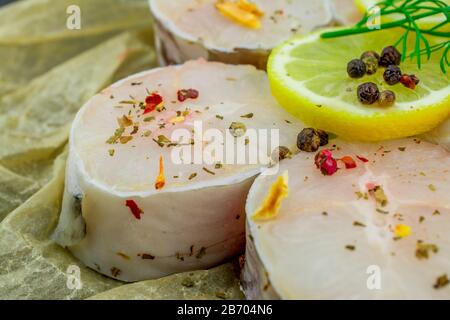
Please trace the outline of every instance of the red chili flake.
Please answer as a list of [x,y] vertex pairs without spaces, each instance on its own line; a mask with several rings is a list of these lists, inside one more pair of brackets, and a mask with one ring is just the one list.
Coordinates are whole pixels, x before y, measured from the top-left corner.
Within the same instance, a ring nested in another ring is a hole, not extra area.
[[193,89],[182,89],[177,92],[178,100],[179,102],[183,102],[188,99],[197,99],[199,95],[199,93],[197,90]]
[[337,165],[337,161],[332,157],[332,155],[331,151],[325,149],[318,152],[315,157],[315,164],[317,168],[321,170],[322,174],[327,175],[333,175],[338,169]]
[[356,156],[359,160],[365,163],[366,163],[370,161],[366,158],[361,156]]
[[357,165],[353,158],[350,156],[344,156],[344,157],[340,159],[345,165],[346,169],[352,169],[357,167]]
[[406,87],[411,89],[415,89],[416,85],[420,82],[418,78],[414,75],[409,75],[405,74],[400,78],[400,82]]
[[130,208],[131,212],[134,216],[135,218],[139,220],[141,219],[141,215],[143,212],[144,211],[140,208],[139,207],[134,200],[126,200],[126,201],[125,205]]
[[155,110],[159,105],[163,103],[163,99],[162,96],[156,93],[152,93],[151,95],[147,96],[145,100],[146,106],[143,114],[146,114],[151,112]]

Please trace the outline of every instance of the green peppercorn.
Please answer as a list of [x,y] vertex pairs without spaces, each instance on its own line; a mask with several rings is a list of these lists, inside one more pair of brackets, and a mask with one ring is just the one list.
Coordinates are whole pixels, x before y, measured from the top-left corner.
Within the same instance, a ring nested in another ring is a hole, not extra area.
[[391,65],[399,65],[401,61],[401,54],[396,48],[392,46],[387,46],[389,47],[384,48],[381,55],[379,62],[379,66],[387,67]]
[[401,81],[400,80],[402,76],[402,73],[400,68],[394,65],[391,65],[386,68],[384,74],[383,73],[384,80],[390,85],[394,85]]
[[373,56],[366,56],[368,57],[364,57],[362,60],[366,66],[366,71],[368,75],[371,75],[376,73],[378,68],[378,60]]
[[320,146],[325,146],[328,142],[328,135],[325,131],[321,130],[317,130],[313,128],[305,128],[298,134],[297,141],[297,146],[300,150],[308,152],[316,152]]
[[374,51],[367,51],[365,52],[361,55],[360,59],[363,60],[366,58],[371,57],[375,58],[377,60],[377,64],[380,58],[379,54]]
[[239,137],[243,136],[246,132],[247,129],[246,128],[245,124],[244,124],[240,122],[232,122],[229,128],[230,132],[233,137]]
[[382,92],[381,93],[378,101],[380,105],[380,106],[385,107],[392,106],[395,102],[396,98],[395,93],[389,90],[387,90]]
[[379,91],[378,87],[375,83],[369,82],[368,83],[364,83],[358,86],[357,93],[358,98],[361,103],[370,105],[374,103],[378,100],[379,96]]
[[319,135],[320,141],[320,146],[323,146],[327,145],[329,141],[329,137],[327,132],[323,130],[317,129],[316,130],[317,134]]
[[347,66],[347,71],[348,75],[352,78],[360,78],[364,76],[366,72],[366,66],[364,62],[358,59],[354,59],[350,61]]

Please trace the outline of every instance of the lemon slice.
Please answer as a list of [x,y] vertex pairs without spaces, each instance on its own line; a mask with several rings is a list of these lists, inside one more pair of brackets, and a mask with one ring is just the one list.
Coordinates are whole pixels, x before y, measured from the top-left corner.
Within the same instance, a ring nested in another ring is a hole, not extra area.
[[[431,27],[445,21],[446,19],[444,15],[435,15],[418,20],[417,22],[420,27]],[[376,5],[381,1],[378,0],[355,0],[355,3],[358,9],[363,13],[369,12],[374,9]],[[405,17],[400,14],[391,14],[393,15],[383,16],[382,21],[386,22],[395,20],[404,19]],[[440,1],[450,6],[450,0],[442,0]],[[424,12],[419,10],[416,15]]]
[[[409,57],[400,67],[404,73],[417,75],[421,82],[414,91],[399,84],[388,86],[383,77],[384,68],[380,68],[374,75],[367,75],[360,79],[353,79],[348,76],[346,70],[347,63],[352,59],[357,58],[365,51],[370,50],[381,52],[384,47],[394,44],[401,35],[401,31],[391,30],[381,31],[353,36],[329,39],[321,39],[318,32],[305,37],[294,38],[277,47],[269,57],[268,72],[273,94],[282,106],[309,125],[333,132],[345,139],[365,141],[378,141],[410,136],[430,131],[450,115],[450,71],[445,74],[440,69],[441,51],[434,52],[428,62],[424,56],[421,70]],[[376,103],[370,106],[361,104],[357,97],[357,86],[365,82],[375,82],[381,91],[389,89],[395,92],[397,98],[394,106],[386,108],[381,107]]]

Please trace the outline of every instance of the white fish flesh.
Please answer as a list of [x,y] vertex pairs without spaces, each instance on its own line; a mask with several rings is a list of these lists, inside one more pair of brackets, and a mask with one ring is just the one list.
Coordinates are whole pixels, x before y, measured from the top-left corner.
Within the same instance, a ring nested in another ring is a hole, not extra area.
[[448,281],[450,273],[450,153],[442,148],[418,139],[409,139],[373,144],[353,144],[335,141],[334,158],[352,156],[358,167],[351,169],[340,169],[332,176],[323,176],[314,164],[314,154],[302,153],[281,163],[280,172],[289,171],[289,195],[282,202],[278,216],[268,221],[255,221],[251,216],[259,207],[277,176],[259,176],[251,188],[246,205],[247,217],[247,241],[246,262],[242,278],[247,299],[450,299],[450,287]]
[[[73,123],[70,136],[70,148],[62,213],[54,238],[88,266],[106,275],[125,281],[133,281],[155,278],[178,272],[211,267],[241,252],[244,244],[245,199],[251,184],[265,162],[236,164],[225,161],[208,148],[207,129],[213,129],[224,135],[233,122],[244,124],[247,130],[241,140],[252,130],[279,129],[280,143],[293,149],[301,124],[282,109],[271,95],[266,74],[251,66],[234,66],[198,60],[182,65],[156,69],[133,76],[114,84],[95,96],[80,109]],[[172,152],[187,146],[193,148],[197,146],[213,160],[211,164],[194,160],[179,164],[172,160]],[[205,136],[193,145],[190,139],[184,141],[174,140],[172,133],[183,128],[188,134],[197,129],[196,121],[201,122]],[[144,114],[147,107],[146,97],[157,93],[164,102],[151,112]],[[198,97],[179,100],[179,90],[196,90]],[[161,185],[160,158],[163,164],[164,186]],[[267,159],[272,150],[259,149]],[[249,149],[253,142],[250,135],[244,147]],[[236,147],[238,138],[232,137],[232,146]]]
[[175,1],[159,0],[150,0],[150,5],[155,21],[155,37],[160,65],[179,64],[191,59],[200,58],[234,64],[251,64],[260,69],[265,69],[268,56],[274,47],[293,36],[299,34],[306,34],[317,28],[340,24],[355,23],[361,17],[352,0],[321,0],[317,1],[303,0],[256,0],[252,1],[264,14],[261,18],[261,28],[257,29],[248,28],[237,23],[222,15],[216,7],[217,0],[179,0]]

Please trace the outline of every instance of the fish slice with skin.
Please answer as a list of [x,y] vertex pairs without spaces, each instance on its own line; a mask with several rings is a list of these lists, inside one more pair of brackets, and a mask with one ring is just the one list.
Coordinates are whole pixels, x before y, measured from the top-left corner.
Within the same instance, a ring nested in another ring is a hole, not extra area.
[[346,170],[343,163],[338,160],[340,169],[331,176],[323,176],[314,163],[314,154],[301,153],[281,164],[279,172],[289,171],[288,197],[283,200],[278,215],[270,220],[254,220],[253,215],[261,205],[277,176],[259,176],[250,190],[246,206],[247,216],[247,241],[246,262],[243,274],[243,286],[248,299],[280,298],[285,299],[450,299],[450,287],[446,280],[450,275],[450,197],[450,153],[438,146],[416,139],[408,139],[372,144],[354,144],[336,141],[333,156],[337,159],[351,155],[358,167]]
[[352,0],[321,0],[317,1],[303,0],[256,0],[247,2],[255,5],[264,14],[257,18],[261,25],[260,29],[247,27],[223,15],[216,7],[217,3],[237,3],[242,0],[221,1],[215,0],[180,0],[176,1],[156,0],[149,0],[150,6],[155,21],[155,37],[160,65],[177,64],[201,57],[209,60],[235,64],[251,64],[260,69],[265,69],[268,56],[272,48],[298,34],[306,34],[317,28],[339,24],[349,24],[358,22],[360,15]]
[[[269,141],[267,148],[249,133],[261,129],[266,131],[270,140],[271,129],[279,130],[280,144],[294,150],[297,134],[303,125],[279,107],[271,95],[266,74],[251,66],[232,66],[198,59],[179,66],[166,67],[138,74],[114,84],[92,98],[78,113],[72,125],[65,191],[61,216],[54,238],[88,266],[106,275],[125,281],[135,281],[161,277],[168,274],[211,267],[241,252],[244,244],[245,199],[251,184],[276,145],[276,141]],[[212,129],[224,136],[233,122],[245,125],[246,131],[243,137],[231,137],[231,146],[244,145],[244,156],[258,142],[256,150],[263,156],[251,164],[248,156],[242,164],[228,163],[217,154],[217,162],[214,158],[214,149],[208,149],[207,129]],[[186,146],[188,151],[199,146],[202,153],[211,155],[213,163],[187,161],[180,164],[173,155]],[[205,135],[191,145],[191,135],[184,141],[175,140],[173,133],[183,128],[188,134],[202,130]],[[154,94],[162,96],[163,104],[145,114],[146,104],[142,102]],[[113,138],[120,125],[123,129],[120,139]],[[181,90],[191,97],[179,96]],[[196,127],[196,121],[200,121],[203,129]]]

